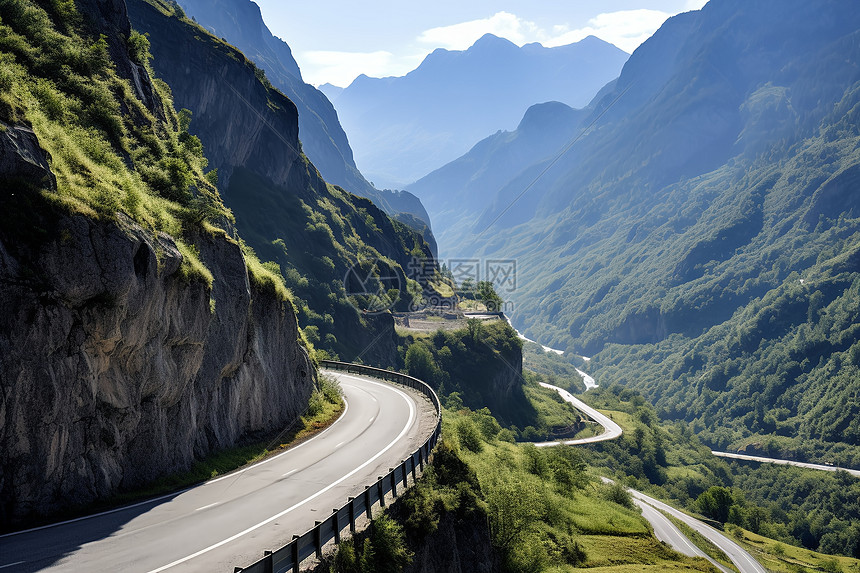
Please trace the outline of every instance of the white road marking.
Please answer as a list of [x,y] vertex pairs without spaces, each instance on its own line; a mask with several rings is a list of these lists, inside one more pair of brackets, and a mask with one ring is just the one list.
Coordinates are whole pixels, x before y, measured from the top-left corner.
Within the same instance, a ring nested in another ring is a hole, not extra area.
[[[363,378],[361,382],[377,385],[393,391],[402,397],[409,407],[409,419],[397,437],[372,457],[359,466],[329,485],[301,501],[279,513],[230,537],[183,558],[151,571],[148,573],[159,573],[175,566],[186,562],[210,551],[216,549],[276,520],[318,497],[335,487],[373,462],[394,446],[408,431],[411,427],[415,418],[415,407],[413,403],[405,393],[390,385],[374,382]],[[344,377],[355,377],[345,374],[340,374]]]
[[339,443],[335,446],[335,449],[337,449],[339,448],[347,442],[343,441]]
[[375,420],[375,416],[373,416],[369,418],[369,422],[373,422]]
[[282,477],[287,477],[297,472],[298,470],[299,469],[294,469],[284,474],[283,475]]
[[195,509],[197,510],[194,511],[199,511],[207,509],[215,506],[220,504],[222,502],[216,502],[211,504]]

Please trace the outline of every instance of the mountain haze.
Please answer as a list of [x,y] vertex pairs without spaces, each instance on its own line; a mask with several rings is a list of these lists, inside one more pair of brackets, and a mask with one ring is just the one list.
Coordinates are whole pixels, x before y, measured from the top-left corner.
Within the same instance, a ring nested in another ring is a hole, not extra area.
[[[707,440],[718,447],[748,446],[810,456],[837,449],[854,463],[860,462],[860,409],[854,383],[860,374],[860,316],[856,304],[860,278],[860,201],[857,194],[860,92],[860,14],[852,1],[743,3],[737,0],[713,0],[701,10],[672,17],[629,58],[618,80],[591,103],[579,126],[594,125],[541,177],[547,161],[509,167],[515,174],[500,185],[478,167],[460,174],[449,196],[443,184],[415,191],[439,203],[462,200],[463,183],[488,182],[472,193],[496,196],[461,218],[477,222],[442,244],[443,254],[518,260],[518,290],[510,295],[516,306],[514,321],[527,335],[553,347],[595,356],[589,366],[606,382],[624,382],[643,388],[666,416],[689,419]],[[502,157],[516,146],[515,141],[494,152]],[[436,173],[455,172],[457,161]]]
[[603,85],[617,76],[628,55],[614,46],[591,36],[577,43],[554,48],[531,44],[519,47],[507,40],[487,34],[466,51],[436,50],[427,56],[418,68],[403,77],[375,78],[360,76],[338,96],[336,105],[341,121],[352,142],[357,163],[370,179],[383,186],[402,187],[463,154],[478,141],[497,130],[514,128],[526,109],[533,104],[557,100],[574,107],[584,106]]
[[579,131],[582,119],[589,113],[585,110],[577,110],[559,102],[548,102],[530,106],[516,130],[499,132],[479,142],[464,156],[436,170],[408,186],[407,190],[417,195],[428,208],[430,217],[434,224],[434,233],[439,243],[441,256],[469,256],[461,239],[484,229],[475,229],[478,218],[495,199],[501,188],[514,185],[522,190],[530,183],[565,143],[572,140]]
[[[302,149],[327,181],[360,196],[369,198],[379,207],[391,215],[405,213],[420,221],[414,226],[420,231],[429,226],[429,219],[420,201],[408,193],[377,189],[366,180],[356,167],[348,139],[341,126],[335,109],[323,93],[302,80],[301,72],[287,43],[273,36],[263,20],[259,7],[250,0],[182,0],[181,4],[188,14],[204,27],[237,47],[266,74],[266,78],[296,105],[299,116],[299,137],[302,143]],[[432,235],[428,232],[427,237],[433,242]]]

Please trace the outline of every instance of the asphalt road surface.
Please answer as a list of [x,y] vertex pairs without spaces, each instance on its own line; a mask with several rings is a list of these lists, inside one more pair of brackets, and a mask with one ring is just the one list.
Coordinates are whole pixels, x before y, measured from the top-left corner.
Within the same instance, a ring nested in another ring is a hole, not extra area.
[[760,564],[745,550],[735,542],[714,528],[660,501],[635,490],[629,490],[634,499],[663,511],[682,521],[710,541],[725,553],[741,573],[767,573],[766,569]]
[[860,477],[860,470],[841,468],[837,466],[799,462],[796,461],[741,454],[724,452],[712,451],[711,453],[716,456],[726,458],[764,463],[768,463],[780,465],[786,465],[831,472],[844,471],[856,477]]
[[567,402],[590,417],[604,428],[604,432],[599,435],[590,437],[570,440],[534,443],[538,447],[545,447],[561,445],[577,445],[597,442],[615,439],[622,435],[622,431],[621,427],[608,417],[589,406],[565,390],[556,386],[544,383],[539,383],[542,387],[554,390]]
[[41,571],[132,572],[232,571],[235,566],[247,566],[261,557],[264,551],[279,548],[339,507],[416,450],[431,435],[436,423],[435,411],[430,401],[416,391],[394,386],[370,378],[331,371],[339,379],[347,405],[345,413],[328,430],[289,450],[246,469],[177,493],[92,516],[0,537],[0,573]]

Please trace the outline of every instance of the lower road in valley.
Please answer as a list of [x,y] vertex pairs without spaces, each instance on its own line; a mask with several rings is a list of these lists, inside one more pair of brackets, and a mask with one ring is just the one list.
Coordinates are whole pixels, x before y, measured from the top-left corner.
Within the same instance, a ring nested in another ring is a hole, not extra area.
[[748,455],[735,453],[712,451],[713,455],[724,458],[775,464],[780,465],[788,465],[810,469],[834,472],[839,471],[843,471],[860,478],[860,470],[841,468],[837,466],[800,462],[789,460]]
[[[666,512],[685,523],[723,551],[741,573],[766,573],[765,569],[745,550],[736,543],[714,528],[662,502],[635,490],[630,490],[635,503],[642,509],[642,515],[651,525],[658,539],[665,542],[681,553],[691,556],[708,558],[716,567],[725,572],[729,570],[711,559],[699,548],[694,545],[662,512]],[[616,439],[622,435],[622,428],[607,416],[592,408],[565,390],[553,385],[541,383],[543,387],[556,391],[565,401],[571,404],[603,427],[604,431],[599,435],[586,438],[563,441],[543,442],[533,444],[539,447],[548,447],[562,445],[578,445]],[[607,478],[601,478],[607,482],[612,482]]]
[[246,566],[260,558],[264,550],[275,550],[314,526],[315,521],[331,515],[332,509],[343,505],[349,496],[355,496],[414,452],[430,436],[436,424],[436,412],[430,401],[418,392],[367,377],[331,371],[341,384],[348,408],[330,428],[306,442],[252,466],[180,492],[100,514],[26,531],[0,536],[0,571],[67,571],[145,573],[192,571],[232,571],[235,566]]
[[745,549],[716,529],[680,511],[669,505],[635,490],[629,490],[634,499],[671,515],[696,531],[724,552],[741,573],[767,573],[766,569],[753,558]]

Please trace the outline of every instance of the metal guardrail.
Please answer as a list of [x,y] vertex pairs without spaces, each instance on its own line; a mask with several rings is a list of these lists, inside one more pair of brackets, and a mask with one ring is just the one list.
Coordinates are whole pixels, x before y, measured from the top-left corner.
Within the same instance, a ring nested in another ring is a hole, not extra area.
[[422,471],[441,433],[441,405],[437,395],[431,387],[422,381],[410,376],[391,371],[355,364],[331,361],[321,361],[321,367],[364,375],[413,388],[429,397],[437,412],[436,428],[426,442],[395,468],[391,469],[388,474],[379,478],[376,483],[368,486],[356,497],[349,497],[346,504],[332,512],[325,520],[317,521],[314,527],[301,535],[295,535],[290,543],[272,552],[266,551],[263,558],[245,568],[236,568],[233,572],[253,573],[298,572],[302,561],[314,554],[321,558],[322,547],[329,541],[340,542],[342,532],[348,527],[351,533],[356,532],[356,519],[363,514],[372,519],[372,507],[378,502],[384,508],[386,494],[391,493],[396,497],[398,487],[407,488],[407,478],[410,473],[414,483],[418,469]]

